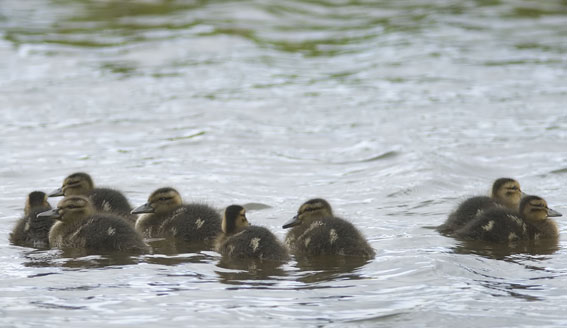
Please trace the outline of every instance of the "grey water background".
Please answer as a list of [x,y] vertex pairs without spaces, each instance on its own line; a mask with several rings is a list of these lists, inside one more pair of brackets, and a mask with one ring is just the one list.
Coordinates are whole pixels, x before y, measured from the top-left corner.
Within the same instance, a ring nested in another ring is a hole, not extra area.
[[[543,196],[553,208],[567,215],[567,2],[526,0],[426,1],[346,1],[335,0],[289,1],[187,1],[1,0],[0,5],[0,180],[0,327],[198,326],[307,327],[562,327],[567,326],[567,223],[559,217],[561,240],[557,248],[524,253],[472,248],[426,227],[441,224],[452,209],[469,195],[486,194],[494,177],[509,176],[519,179],[525,192]],[[233,203],[249,204],[248,218],[252,223],[268,227],[283,240],[281,224],[294,215],[300,203],[315,196],[329,199],[337,214],[356,223],[378,253],[374,260],[357,266],[306,267],[293,260],[277,269],[225,267],[216,252],[154,254],[119,260],[97,256],[70,258],[55,250],[41,251],[9,245],[8,234],[22,212],[26,194],[33,190],[52,191],[70,172],[89,171],[98,185],[120,188],[136,206],[143,203],[151,191],[166,184],[177,188],[187,201],[206,202],[220,209]]]

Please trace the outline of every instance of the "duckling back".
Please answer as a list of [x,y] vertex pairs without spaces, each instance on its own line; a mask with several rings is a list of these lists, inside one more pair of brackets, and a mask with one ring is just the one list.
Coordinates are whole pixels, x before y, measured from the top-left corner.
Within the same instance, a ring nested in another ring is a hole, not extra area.
[[509,243],[529,239],[529,233],[528,226],[522,217],[515,211],[504,208],[492,208],[482,212],[469,222],[455,232],[455,236],[467,240],[479,240],[497,243]]
[[279,261],[284,261],[288,259],[289,255],[287,250],[276,237],[266,228],[258,226],[247,226],[240,231],[232,235],[227,236],[221,235],[217,241],[216,250],[224,257],[235,259],[253,259]]
[[18,246],[31,247],[43,249],[48,248],[49,244],[48,236],[50,228],[55,222],[55,220],[48,218],[37,217],[37,214],[51,209],[50,204],[45,200],[46,194],[38,191],[34,191],[28,195],[28,197],[24,217],[18,220],[11,233],[9,238],[11,243]]
[[164,220],[160,222],[156,237],[166,238],[189,243],[204,243],[212,248],[216,236],[221,232],[221,216],[216,210],[205,204],[188,204],[181,206],[168,215],[164,216]]
[[318,219],[293,227],[287,234],[285,241],[291,252],[297,255],[311,256],[332,255],[354,256],[370,258],[374,257],[375,252],[362,235],[351,223],[343,219],[335,217],[325,217],[327,218]]
[[461,203],[455,211],[449,215],[448,219],[441,225],[436,228],[440,233],[451,234],[458,230],[474,219],[478,215],[487,210],[498,207],[503,207],[495,200],[486,196],[477,196],[468,199]]
[[97,213],[82,220],[81,224],[77,226],[71,226],[67,229],[55,225],[51,230],[49,236],[50,246],[62,249],[71,248],[85,249],[90,254],[94,254],[112,252],[144,253],[148,251],[148,247],[144,242],[141,236],[134,230],[132,226],[119,217],[104,213]]
[[130,214],[132,207],[126,197],[119,191],[114,189],[106,188],[94,188],[88,195],[92,202],[94,206],[98,211],[112,213],[117,215],[125,219],[130,223],[134,224],[137,218],[135,215]]

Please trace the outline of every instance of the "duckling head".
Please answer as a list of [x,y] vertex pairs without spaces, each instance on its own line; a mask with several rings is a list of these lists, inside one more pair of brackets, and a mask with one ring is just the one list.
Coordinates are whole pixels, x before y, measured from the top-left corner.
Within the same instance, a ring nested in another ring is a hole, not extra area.
[[47,196],[44,192],[38,191],[34,191],[30,193],[29,192],[24,209],[24,213],[26,216],[30,214],[33,208],[37,208],[42,207],[51,208],[51,206],[47,201]]
[[52,209],[38,214],[37,217],[46,217],[55,219],[60,221],[67,222],[71,222],[93,214],[96,212],[93,206],[86,197],[82,196],[69,196],[66,197],[58,203],[57,208]]
[[309,200],[300,206],[297,215],[287,222],[282,226],[285,229],[302,224],[304,222],[316,219],[319,219],[333,216],[332,209],[329,203],[326,200],[319,198]]
[[549,217],[562,216],[562,214],[553,210],[548,207],[546,202],[543,198],[536,196],[527,196],[522,199],[520,206],[520,213],[529,221],[541,221],[545,220]]
[[173,188],[169,187],[166,187],[155,190],[149,197],[147,203],[144,204],[132,210],[130,214],[154,213],[159,214],[168,212],[182,205],[182,199],[178,191]]
[[520,186],[519,182],[513,179],[509,178],[498,178],[493,184],[491,196],[501,202],[507,207],[514,210],[518,209],[519,204],[521,199],[523,195]]
[[61,187],[55,190],[48,194],[48,197],[66,196],[77,195],[88,195],[88,193],[94,189],[94,184],[92,178],[86,173],[81,172],[77,172],[72,174],[65,178]]
[[249,226],[249,223],[246,216],[246,211],[242,206],[238,205],[231,205],[226,208],[223,214],[222,225],[222,231],[226,234],[233,234],[243,229],[244,227]]

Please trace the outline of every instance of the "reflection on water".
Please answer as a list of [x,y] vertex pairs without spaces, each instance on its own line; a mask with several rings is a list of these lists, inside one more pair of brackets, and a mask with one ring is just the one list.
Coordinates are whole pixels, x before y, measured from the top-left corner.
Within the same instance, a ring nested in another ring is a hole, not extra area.
[[223,257],[217,264],[218,270],[214,271],[219,277],[219,282],[232,285],[242,285],[243,288],[248,288],[252,286],[255,288],[265,288],[277,285],[277,280],[287,275],[286,271],[282,268],[283,263],[276,261],[264,261],[256,259],[241,259],[235,260]]
[[302,271],[302,275],[297,280],[307,283],[330,281],[335,280],[349,280],[362,279],[363,277],[356,270],[373,261],[361,257],[339,256],[319,256],[321,257],[312,258],[296,257],[297,267]]
[[36,250],[23,253],[24,260],[23,265],[27,267],[35,267],[39,268],[46,267],[52,267],[75,268],[79,269],[84,268],[101,268],[115,266],[130,265],[137,264],[145,260],[141,257],[128,255],[123,253],[117,253],[102,255],[87,255],[84,251],[76,249],[70,249],[65,251],[57,250],[42,251]]
[[559,250],[559,243],[558,239],[544,239],[546,240],[530,241],[520,241],[507,244],[503,244],[491,243],[483,241],[479,241],[463,240],[453,248],[453,252],[460,254],[474,254],[493,259],[504,260],[510,258],[510,256],[519,254],[534,255],[551,255]]

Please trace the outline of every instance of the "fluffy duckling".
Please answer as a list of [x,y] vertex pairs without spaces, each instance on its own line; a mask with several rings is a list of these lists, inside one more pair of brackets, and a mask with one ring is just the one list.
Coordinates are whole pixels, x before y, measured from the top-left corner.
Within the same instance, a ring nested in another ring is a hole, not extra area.
[[258,226],[250,226],[246,216],[246,211],[241,205],[231,205],[225,209],[222,221],[222,232],[217,238],[215,245],[215,250],[224,256],[222,257],[245,259],[253,259],[279,261],[284,261],[290,259],[287,250],[280,242],[267,228]]
[[209,206],[204,204],[183,204],[182,199],[178,191],[170,187],[166,187],[155,190],[148,198],[148,202],[132,210],[131,214],[146,214],[139,217],[134,228],[146,238],[164,238],[193,243],[204,243],[212,247],[215,237],[221,232],[221,218],[218,212]]
[[15,245],[28,247],[41,248],[46,249],[49,245],[48,236],[51,226],[56,222],[52,219],[37,218],[37,214],[51,209],[51,205],[47,201],[47,196],[44,192],[38,191],[34,191],[29,194],[26,200],[24,211],[24,217],[18,220],[10,236],[10,242]]
[[558,238],[559,234],[556,224],[552,219],[548,219],[549,216],[561,216],[561,214],[548,208],[546,201],[542,198],[537,196],[527,196],[522,199],[518,212],[505,208],[492,208],[485,211],[476,217],[460,229],[456,231],[456,236],[468,240],[479,240],[488,241],[496,243],[504,243],[513,242],[521,240],[536,240],[554,238]]
[[451,234],[475,218],[479,214],[491,208],[502,207],[517,211],[522,195],[520,185],[516,180],[509,178],[500,178],[495,180],[492,187],[491,196],[478,196],[470,198],[461,203],[455,211],[451,213],[445,223],[437,227],[437,230],[442,233]]
[[135,253],[147,253],[148,247],[143,241],[142,237],[126,222],[121,218],[108,213],[97,213],[93,205],[88,198],[81,196],[67,196],[57,204],[57,208],[38,214],[38,217],[43,217],[56,219],[57,221],[51,228],[49,234],[49,243],[52,248],[67,249],[83,249],[90,253],[95,253],[121,251]]
[[137,217],[130,214],[132,208],[127,199],[120,191],[108,188],[95,188],[92,178],[88,173],[78,172],[72,174],[65,178],[61,187],[48,194],[49,197],[80,195],[89,197],[96,210],[102,212],[109,212],[121,216],[134,225]]
[[350,222],[340,218],[334,217],[330,204],[323,199],[311,199],[300,206],[297,215],[291,220],[282,226],[285,229],[293,227],[288,233],[285,240],[286,245],[297,255],[315,256],[326,255],[336,255],[355,256],[369,258],[374,258],[375,252],[362,235]]

